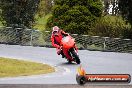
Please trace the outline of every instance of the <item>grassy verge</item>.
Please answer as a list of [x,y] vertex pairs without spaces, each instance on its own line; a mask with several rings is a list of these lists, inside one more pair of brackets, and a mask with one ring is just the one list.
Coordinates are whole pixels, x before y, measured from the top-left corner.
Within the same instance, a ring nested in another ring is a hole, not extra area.
[[46,27],[47,20],[51,15],[52,14],[48,14],[45,16],[41,17],[41,18],[37,16],[35,18],[38,20],[34,23],[36,23],[33,28],[41,30],[45,30],[45,25]]
[[77,44],[77,47],[83,49],[95,50],[99,51],[97,50],[103,50],[103,47],[99,46],[94,45],[96,44],[89,45],[85,48],[82,44]]
[[4,58],[0,57],[0,77],[10,77],[23,76],[34,75],[43,74],[50,73],[55,71],[56,70],[48,65],[40,63],[31,62],[19,60],[14,59]]

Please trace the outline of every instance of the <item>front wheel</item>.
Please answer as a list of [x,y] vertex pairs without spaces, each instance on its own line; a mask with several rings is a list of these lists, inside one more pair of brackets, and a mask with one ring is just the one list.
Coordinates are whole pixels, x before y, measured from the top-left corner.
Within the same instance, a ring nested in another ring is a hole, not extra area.
[[81,63],[79,57],[73,48],[71,51],[71,53],[76,63],[79,64]]

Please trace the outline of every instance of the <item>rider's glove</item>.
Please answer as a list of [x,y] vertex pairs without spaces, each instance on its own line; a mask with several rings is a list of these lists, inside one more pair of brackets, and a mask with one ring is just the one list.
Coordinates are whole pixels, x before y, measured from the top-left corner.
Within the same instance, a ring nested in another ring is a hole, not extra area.
[[57,48],[61,50],[62,48],[62,46],[60,46]]
[[59,49],[60,47],[58,44],[56,48]]
[[67,36],[70,34],[67,33],[63,35]]

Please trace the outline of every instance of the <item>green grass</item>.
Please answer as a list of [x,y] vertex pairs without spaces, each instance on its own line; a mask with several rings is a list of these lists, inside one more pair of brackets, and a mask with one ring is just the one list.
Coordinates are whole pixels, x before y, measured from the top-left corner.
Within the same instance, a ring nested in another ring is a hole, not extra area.
[[47,20],[51,15],[52,14],[47,14],[47,15],[40,18],[37,16],[36,17],[37,21],[34,23],[36,23],[33,28],[41,30],[45,30],[45,25],[46,27]]
[[32,62],[20,60],[6,58],[0,57],[0,77],[9,77],[24,76],[33,75],[44,74],[54,72],[55,70],[54,68],[46,64]]
[[[90,45],[88,45],[86,49],[95,50],[103,50],[103,47],[99,46],[97,46],[94,44]],[[77,44],[77,47],[79,48],[83,48],[85,47],[81,44]]]
[[100,46],[101,47],[94,45],[96,44],[93,44],[87,47],[90,49],[98,50],[102,50],[104,49]]

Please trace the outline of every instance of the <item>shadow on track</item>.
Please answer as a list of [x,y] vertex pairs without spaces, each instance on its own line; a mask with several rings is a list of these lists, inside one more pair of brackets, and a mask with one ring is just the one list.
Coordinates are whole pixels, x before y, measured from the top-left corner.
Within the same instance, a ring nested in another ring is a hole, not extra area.
[[58,64],[60,66],[76,66],[79,65],[73,62],[71,63],[66,62]]

